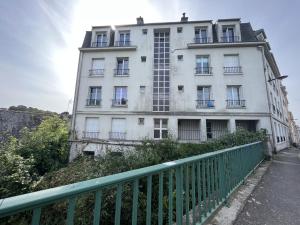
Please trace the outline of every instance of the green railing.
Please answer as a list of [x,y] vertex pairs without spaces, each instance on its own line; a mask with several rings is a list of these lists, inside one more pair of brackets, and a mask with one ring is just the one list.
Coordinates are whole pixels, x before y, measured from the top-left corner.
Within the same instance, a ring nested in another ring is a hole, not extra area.
[[[30,218],[32,225],[40,224],[43,219],[43,214],[50,204],[67,201],[64,224],[83,224],[76,222],[75,214],[76,208],[76,200],[85,195],[92,195],[93,210],[85,211],[92,215],[92,220],[89,224],[113,224],[117,225],[124,224],[140,225],[165,224],[173,225],[192,224],[202,224],[228,197],[244,180],[264,158],[262,142],[257,142],[187,158],[139,169],[72,184],[4,199],[0,199],[0,218],[4,219],[10,216],[22,214]],[[102,213],[104,200],[112,201],[115,206],[109,216],[113,218],[110,223],[106,222]],[[130,190],[130,209],[122,207],[123,199],[128,196],[128,190]],[[105,198],[107,191],[113,194],[113,198]],[[131,211],[126,214],[126,222],[123,217],[122,210]],[[142,198],[145,200],[142,206],[138,206]]]

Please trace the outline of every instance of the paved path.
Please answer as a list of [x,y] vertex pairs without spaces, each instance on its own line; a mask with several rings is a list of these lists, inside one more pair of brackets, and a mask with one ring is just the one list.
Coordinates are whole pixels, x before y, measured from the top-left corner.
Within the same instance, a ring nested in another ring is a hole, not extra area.
[[292,147],[291,149],[283,151],[277,154],[265,175],[263,177],[261,181],[250,196],[244,208],[233,225],[300,225],[300,150]]

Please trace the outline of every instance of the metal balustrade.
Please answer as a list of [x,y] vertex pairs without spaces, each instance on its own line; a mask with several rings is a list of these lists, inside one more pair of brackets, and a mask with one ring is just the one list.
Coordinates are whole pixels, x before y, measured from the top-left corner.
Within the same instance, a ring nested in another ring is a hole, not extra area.
[[86,105],[89,106],[100,106],[101,104],[101,99],[86,99]]
[[238,66],[234,67],[224,67],[224,73],[228,73],[233,74],[238,73],[238,74],[242,73],[242,69],[241,66]]
[[214,102],[214,100],[196,100],[197,104],[197,108],[213,108],[215,107]]
[[117,76],[129,76],[129,69],[114,69],[114,75]]
[[[111,224],[119,225],[124,224],[144,224],[148,225],[155,224],[161,225],[165,224],[172,225],[176,223],[177,225],[202,223],[226,201],[230,195],[245,179],[264,158],[264,146],[262,141],[226,149],[147,167],[85,181],[40,191],[0,200],[0,218],[25,212],[33,212],[25,214],[32,220],[31,225],[37,225],[43,223],[43,213],[47,211],[47,207],[51,204],[67,201],[66,213],[61,212],[65,217],[66,224],[73,225],[76,218],[76,201],[83,196],[94,196],[91,200],[94,205],[94,210],[88,210],[84,213],[93,215],[93,220],[89,224],[99,225],[105,218],[113,218]],[[107,215],[103,213],[103,206],[107,200],[115,205],[114,210]],[[121,216],[124,209],[127,213],[126,218]],[[139,205],[142,198],[144,199],[144,205]],[[106,191],[110,191],[109,197]]]
[[246,107],[245,102],[245,100],[226,100],[227,102],[227,108],[242,108]]
[[102,47],[108,47],[108,46],[107,42],[92,42],[91,47],[99,48]]
[[104,75],[104,69],[91,69],[90,68],[89,73],[90,76],[97,75]]
[[112,106],[127,106],[127,104],[128,100],[124,98],[119,98],[121,99],[112,99]]
[[120,47],[127,47],[131,46],[131,42],[129,41],[116,41],[115,44],[115,46]]
[[240,41],[240,36],[231,36],[227,35],[229,36],[222,36],[220,39],[221,42],[229,43],[240,42],[241,40]]
[[212,67],[196,67],[195,70],[195,74],[198,75],[211,75],[212,73]]
[[109,139],[114,140],[126,140],[126,132],[109,132]]
[[201,38],[198,37],[194,38],[194,43],[197,44],[202,44],[211,43],[211,38],[209,37],[205,37]]
[[83,131],[83,134],[82,139],[88,139],[86,140],[95,139],[99,139],[100,135],[100,132],[94,131]]

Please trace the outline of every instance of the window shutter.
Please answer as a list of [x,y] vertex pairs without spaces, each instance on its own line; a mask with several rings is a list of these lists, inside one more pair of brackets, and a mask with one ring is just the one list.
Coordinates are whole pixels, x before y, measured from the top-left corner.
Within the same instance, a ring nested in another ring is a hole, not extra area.
[[86,126],[85,130],[88,132],[98,132],[99,130],[99,119],[97,118],[86,118]]
[[112,121],[112,132],[125,132],[125,121],[126,123],[125,119],[121,118],[113,118]]

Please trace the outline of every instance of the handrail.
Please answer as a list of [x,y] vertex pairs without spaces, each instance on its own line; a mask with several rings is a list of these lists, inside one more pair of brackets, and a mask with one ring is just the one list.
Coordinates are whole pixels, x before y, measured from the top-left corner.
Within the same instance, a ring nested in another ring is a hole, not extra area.
[[[120,173],[108,176],[93,179],[76,183],[40,191],[3,199],[0,199],[0,218],[18,213],[27,210],[39,210],[44,206],[67,199],[69,199],[69,205],[71,199],[85,193],[94,192],[112,186],[119,186],[127,182],[133,181],[137,184],[139,179],[147,177],[148,178],[154,175],[158,174],[160,175],[167,171],[174,169],[176,170],[176,186],[177,184],[177,179],[181,178],[177,171],[184,166],[198,165],[199,161],[207,160],[208,164],[212,166],[212,168],[216,169],[218,168],[218,172],[214,172],[216,176],[220,171],[220,167],[215,167],[214,163],[220,163],[219,159],[224,158],[228,152],[230,156],[236,154],[234,151],[239,151],[257,146],[258,144],[260,148],[259,151],[262,151],[261,141],[252,143],[204,154],[190,157],[173,161],[151,166]],[[257,160],[253,161],[253,164],[257,165],[261,159],[261,155],[256,155]],[[178,192],[176,187],[176,195],[181,195],[182,193]],[[121,207],[118,203],[116,199],[116,206]],[[214,164],[209,164],[210,160],[212,160]],[[121,194],[121,190],[117,189],[118,193]],[[149,184],[153,184],[151,180]],[[210,173],[206,175],[211,176]],[[220,177],[217,179],[224,179]],[[220,184],[221,180],[217,182]],[[252,164],[250,169],[254,169],[252,168]],[[182,224],[179,221],[178,224]],[[187,170],[191,172],[190,169]],[[69,215],[69,208],[68,213]]]

